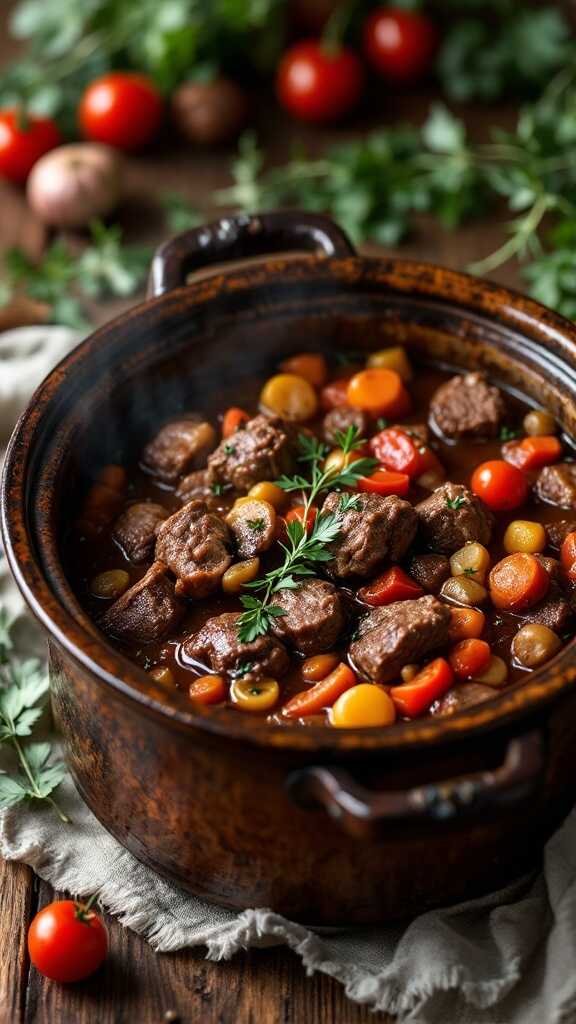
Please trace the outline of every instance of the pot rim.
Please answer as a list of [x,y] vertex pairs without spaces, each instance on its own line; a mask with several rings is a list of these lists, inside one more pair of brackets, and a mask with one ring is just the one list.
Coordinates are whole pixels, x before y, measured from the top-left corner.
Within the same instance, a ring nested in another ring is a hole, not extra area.
[[[41,383],[15,427],[6,452],[1,489],[1,526],[7,559],[23,598],[51,638],[101,684],[111,688],[119,697],[172,727],[191,732],[197,729],[251,744],[288,750],[361,753],[378,750],[392,750],[459,739],[465,734],[500,726],[536,710],[576,682],[575,638],[570,641],[549,664],[482,704],[443,719],[424,718],[391,727],[335,730],[320,726],[294,727],[277,725],[233,715],[228,710],[193,708],[180,690],[171,695],[169,705],[163,691],[137,666],[104,639],[83,612],[74,615],[55,593],[35,551],[34,538],[28,524],[28,463],[36,441],[35,432],[45,410],[92,347],[111,342],[111,335],[147,315],[181,304],[209,305],[215,288],[249,292],[272,279],[289,283],[294,276],[304,283],[316,275],[340,282],[343,288],[364,276],[398,294],[406,291],[457,306],[466,314],[481,314],[487,319],[532,335],[542,348],[549,341],[576,362],[576,325],[519,292],[427,261],[358,257],[335,259],[306,256],[299,260],[275,257],[262,264],[210,274],[210,278],[194,281],[156,298],[146,300],[93,332],[65,357]],[[71,603],[79,606],[66,580]]]

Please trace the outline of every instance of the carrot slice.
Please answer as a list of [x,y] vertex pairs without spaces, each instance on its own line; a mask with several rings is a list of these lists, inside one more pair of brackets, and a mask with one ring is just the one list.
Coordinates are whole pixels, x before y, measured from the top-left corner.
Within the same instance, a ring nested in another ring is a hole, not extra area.
[[426,710],[450,688],[454,681],[453,671],[448,662],[443,658],[438,658],[431,662],[408,683],[391,688],[389,692],[398,711],[406,717],[413,718],[421,714]]
[[227,688],[224,678],[220,675],[206,675],[197,678],[189,685],[189,696],[191,700],[203,705],[211,705],[225,701],[228,695]]
[[358,481],[357,487],[359,491],[367,493],[375,493],[384,496],[395,495],[403,497],[408,494],[410,487],[410,478],[407,474],[385,470],[377,470],[368,477],[361,477]]
[[492,601],[497,608],[505,610],[520,610],[531,606],[541,600],[547,593],[550,583],[550,576],[539,559],[532,554],[521,552],[516,552],[504,558],[493,567],[489,576],[489,584]]
[[374,607],[386,605],[398,601],[419,598],[424,592],[421,586],[399,567],[395,566],[386,571],[378,578],[359,590],[357,595],[363,602]]
[[249,414],[244,410],[238,407],[231,407],[225,412],[222,423],[222,435],[224,439],[230,436],[245,423],[250,419]]
[[356,675],[346,664],[340,663],[328,676],[309,689],[296,694],[282,709],[282,714],[289,718],[298,718],[320,713],[325,709],[332,706],[338,697],[357,683]]
[[535,470],[554,463],[560,459],[562,454],[562,445],[558,438],[552,435],[524,437],[520,442],[510,442],[503,446],[502,452],[506,461],[511,463],[522,470]]
[[487,667],[491,657],[491,651],[488,642],[479,639],[471,638],[458,642],[449,654],[449,662],[456,676],[461,679],[469,679]]
[[576,532],[570,532],[565,538],[561,546],[560,554],[561,558],[561,562],[566,575],[572,582],[576,582]]
[[353,375],[349,382],[347,390],[347,398],[348,404],[355,408],[361,409],[375,416],[396,417],[404,416],[409,411],[410,403],[409,395],[399,374],[393,370],[381,368],[364,369]]
[[285,360],[279,365],[283,373],[288,373],[297,375],[305,379],[316,388],[322,387],[327,379],[328,371],[325,357],[321,354],[307,353],[301,353],[293,356]]
[[452,641],[457,642],[468,639],[480,637],[485,627],[485,616],[481,609],[460,607],[452,607],[450,611],[451,620],[449,626],[449,636]]
[[312,656],[306,659],[303,663],[301,669],[301,673],[304,679],[308,682],[317,682],[324,679],[335,669],[339,662],[339,657],[335,654],[324,653]]

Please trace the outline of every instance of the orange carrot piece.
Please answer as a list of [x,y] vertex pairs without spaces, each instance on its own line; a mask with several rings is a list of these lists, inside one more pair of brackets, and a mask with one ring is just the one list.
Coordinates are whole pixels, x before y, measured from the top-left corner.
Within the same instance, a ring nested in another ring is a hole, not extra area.
[[349,382],[347,390],[347,398],[348,404],[355,408],[361,409],[374,416],[399,417],[406,415],[410,407],[410,399],[401,377],[396,371],[382,368],[372,368],[363,370],[353,375]]
[[470,679],[487,667],[491,657],[491,651],[488,643],[480,639],[470,638],[459,642],[451,650],[449,656],[449,663],[456,676],[460,679]]
[[406,717],[413,718],[421,714],[430,707],[433,702],[441,697],[452,686],[454,679],[453,671],[448,662],[443,658],[438,658],[431,662],[408,683],[391,688],[389,693],[398,711]]
[[305,379],[314,387],[319,388],[323,386],[327,378],[328,371],[325,357],[321,354],[317,353],[302,353],[291,357],[285,360],[280,364],[280,368],[283,373],[288,373],[297,375]]
[[222,434],[223,438],[227,438],[233,434],[240,427],[250,419],[249,414],[244,410],[238,407],[231,407],[225,412],[222,423]]
[[288,718],[298,718],[320,713],[325,709],[332,706],[339,696],[357,683],[356,675],[346,664],[340,663],[328,676],[309,689],[296,694],[282,709],[282,714]]
[[189,695],[190,699],[197,703],[204,705],[211,705],[220,703],[226,700],[228,694],[228,690],[224,678],[220,675],[204,675],[196,679],[190,684],[189,691]]
[[504,558],[493,567],[489,576],[489,585],[492,602],[498,609],[519,610],[528,608],[542,599],[549,589],[550,577],[543,565],[535,555],[522,552],[516,552]]
[[451,621],[449,627],[449,636],[452,641],[457,642],[468,639],[480,637],[485,627],[485,616],[481,609],[460,607],[450,608]]

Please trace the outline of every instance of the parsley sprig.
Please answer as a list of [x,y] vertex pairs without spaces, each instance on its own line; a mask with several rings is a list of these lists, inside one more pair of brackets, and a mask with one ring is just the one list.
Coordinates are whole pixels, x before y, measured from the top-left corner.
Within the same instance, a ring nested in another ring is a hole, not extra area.
[[0,606],[0,744],[11,746],[17,770],[10,774],[0,770],[0,807],[8,807],[27,799],[48,800],[63,822],[69,820],[50,795],[63,779],[66,770],[63,763],[51,761],[51,745],[47,742],[28,741],[34,727],[42,715],[49,684],[47,674],[36,659],[18,660],[11,653],[13,648],[8,617],[5,609]]
[[[306,526],[315,499],[323,492],[356,486],[360,477],[370,472],[378,462],[372,458],[358,458],[340,471],[321,468],[328,447],[313,436],[302,433],[298,439],[299,450],[298,461],[308,466],[309,475],[296,474],[292,477],[284,476],[276,483],[288,492],[302,491],[304,506],[301,519],[286,523],[287,541],[280,544],[285,556],[280,566],[245,586],[255,594],[246,594],[239,598],[244,609],[239,621],[238,638],[243,643],[249,643],[270,631],[274,618],[284,615],[283,609],[274,603],[274,595],[282,590],[298,588],[306,577],[314,576],[318,567],[331,559],[330,545],[340,532],[345,514],[359,505],[360,494],[342,494],[338,507],[335,512],[317,514],[309,533]],[[358,427],[352,426],[335,436],[345,456],[363,446],[365,442],[359,436]]]

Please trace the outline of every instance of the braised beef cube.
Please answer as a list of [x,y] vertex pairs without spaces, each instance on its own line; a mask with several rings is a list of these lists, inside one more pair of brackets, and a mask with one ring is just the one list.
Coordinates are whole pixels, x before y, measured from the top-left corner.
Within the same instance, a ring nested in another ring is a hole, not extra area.
[[495,688],[480,683],[468,682],[451,689],[431,706],[430,713],[437,716],[449,716],[494,698],[496,694]]
[[167,575],[166,566],[157,561],[152,565],[143,578],[136,583],[108,608],[100,620],[100,626],[107,633],[124,641],[145,644],[161,640],[177,627],[183,614],[183,607],[176,597],[174,583]]
[[129,506],[114,523],[112,531],[112,537],[129,560],[137,565],[151,559],[154,549],[157,528],[169,515],[168,511],[161,505],[151,502],[141,502]]
[[550,556],[546,556],[538,553],[535,556],[545,569],[550,577],[551,583],[553,585],[561,586],[563,582],[563,574],[561,564],[559,560]]
[[[210,510],[214,510],[220,508],[222,504],[222,495],[214,493],[209,481],[207,469],[203,469],[194,471],[183,478],[180,482],[175,492],[176,496],[185,504],[195,499],[199,499],[204,501]],[[219,492],[219,487],[215,489]]]
[[500,389],[488,383],[485,373],[473,372],[460,376],[455,376],[438,388],[432,397],[430,404],[431,422],[442,435],[450,439],[473,438],[489,438],[497,436],[505,411],[504,401]]
[[238,430],[228,438],[224,439],[208,459],[208,478],[211,485],[230,486],[238,491],[245,492],[258,482],[265,480],[274,480],[291,469],[293,464],[289,433],[280,417],[270,417],[259,415],[246,423],[243,429]]
[[427,424],[423,423],[419,423],[415,424],[398,424],[392,429],[399,429],[409,436],[416,444],[421,446],[426,445],[429,443],[430,432]]
[[334,646],[344,625],[344,615],[340,595],[333,585],[325,581],[313,579],[305,582],[296,589],[282,590],[274,594],[273,604],[284,611],[283,615],[274,618],[272,629],[276,635],[304,654],[311,654],[325,651]]
[[576,508],[576,463],[567,462],[544,467],[540,472],[535,485],[535,492],[542,501],[565,508]]
[[358,438],[363,438],[367,436],[368,426],[368,417],[362,410],[358,410],[347,406],[341,406],[333,409],[326,414],[323,421],[323,436],[326,442],[331,445],[339,446],[339,442],[336,435],[339,433],[345,434],[349,427],[356,427]]
[[556,522],[552,522],[545,524],[546,533],[549,546],[559,550],[567,535],[572,532],[576,531],[576,519],[563,519]]
[[[383,497],[379,495],[366,493],[359,495],[355,505],[343,514],[341,527],[336,539],[327,546],[332,558],[325,565],[326,572],[339,580],[354,576],[365,578],[372,576],[381,565],[387,562],[397,562],[404,556],[415,536],[417,527],[417,517],[410,503],[396,496]],[[332,491],[325,500],[320,514],[338,513],[343,496]]]
[[571,606],[558,587],[552,587],[547,596],[540,602],[531,608],[524,618],[526,622],[543,624],[560,635],[566,631],[572,616]]
[[275,510],[265,501],[258,499],[250,499],[232,507],[228,515],[226,521],[234,537],[238,554],[243,558],[250,558],[264,553],[274,541],[276,533],[276,517]]
[[240,676],[244,679],[277,678],[283,675],[289,667],[289,657],[282,643],[271,635],[260,636],[250,643],[242,643],[238,637],[240,613],[231,612],[222,614],[209,619],[199,631],[188,638],[183,645],[183,653],[187,659],[201,664],[203,668],[213,672]]
[[434,551],[449,554],[457,550],[469,541],[477,541],[484,545],[490,542],[494,518],[492,514],[474,494],[463,485],[447,482],[436,489],[432,494],[417,505],[415,510],[419,518],[421,534]]
[[214,448],[217,440],[216,431],[212,425],[199,416],[192,414],[172,421],[164,425],[156,436],[144,449],[142,461],[147,470],[164,482],[173,483],[187,471],[204,466],[208,455]]
[[438,594],[443,584],[451,576],[450,562],[446,556],[435,554],[414,555],[408,566],[408,573],[427,593]]
[[225,522],[216,514],[209,511],[205,502],[194,499],[164,522],[158,529],[156,545],[156,558],[164,562],[177,578],[176,593],[196,598],[204,597],[217,590],[224,573],[231,563],[231,537]]
[[357,639],[352,642],[349,651],[353,664],[363,677],[374,682],[384,683],[393,680],[399,681],[402,667],[407,664],[417,663],[427,654],[448,643],[448,631],[451,618],[449,608],[430,594],[419,599],[402,601],[374,609],[359,622]]

